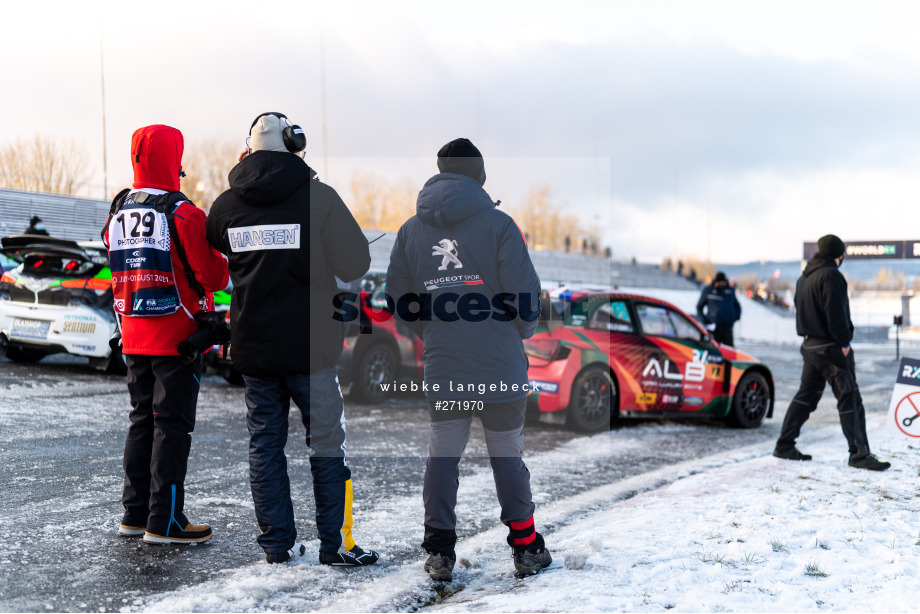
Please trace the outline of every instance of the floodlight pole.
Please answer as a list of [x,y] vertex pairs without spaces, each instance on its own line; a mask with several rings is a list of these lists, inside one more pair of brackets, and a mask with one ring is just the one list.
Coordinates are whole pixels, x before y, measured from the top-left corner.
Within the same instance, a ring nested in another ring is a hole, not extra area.
[[479,147],[483,146],[482,142],[481,119],[482,114],[481,109],[481,91],[479,78],[477,75],[476,94],[476,141]]
[[325,40],[324,33],[321,32],[320,42],[321,44],[320,54],[321,72],[321,101],[322,123],[322,138],[323,148],[322,152],[323,158],[323,181],[329,183],[328,170],[327,147],[327,127],[326,86],[325,53]]
[[104,72],[104,57],[103,34],[101,24],[100,25],[100,67],[102,111],[102,131],[103,163],[104,187],[103,199],[108,199],[107,169],[107,149],[106,126],[105,95]]

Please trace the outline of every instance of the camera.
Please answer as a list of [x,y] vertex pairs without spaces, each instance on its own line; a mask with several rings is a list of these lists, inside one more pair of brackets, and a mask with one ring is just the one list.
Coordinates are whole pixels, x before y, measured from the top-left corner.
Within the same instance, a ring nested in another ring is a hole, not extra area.
[[226,345],[230,342],[231,332],[225,318],[225,312],[209,311],[202,310],[195,314],[194,318],[200,329],[194,333],[186,340],[178,344],[177,349],[180,354],[189,364],[214,345]]

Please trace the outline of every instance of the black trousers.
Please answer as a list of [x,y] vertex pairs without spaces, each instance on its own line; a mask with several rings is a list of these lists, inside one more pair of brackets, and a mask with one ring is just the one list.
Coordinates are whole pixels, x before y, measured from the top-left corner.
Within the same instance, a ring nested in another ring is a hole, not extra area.
[[826,383],[829,383],[838,403],[838,409],[841,426],[848,443],[850,460],[860,460],[870,453],[866,430],[865,411],[856,381],[854,352],[852,347],[846,357],[841,348],[835,342],[808,338],[800,349],[804,362],[800,387],[787,411],[776,447],[779,450],[789,450],[793,447],[803,425],[815,409],[822,396]]
[[184,514],[184,486],[191,441],[191,433],[194,428],[201,371],[200,359],[187,364],[178,356],[127,355],[128,385],[132,408],[124,452],[124,465],[125,477],[122,501],[125,508],[123,523],[132,526],[146,526],[148,531],[161,535],[168,535],[170,531],[183,530],[188,522]]
[[734,347],[733,332],[733,323],[727,324],[717,324],[712,333],[713,339],[719,343],[733,347]]
[[260,534],[256,540],[267,553],[285,552],[295,544],[297,535],[285,450],[289,427],[290,400],[294,400],[300,410],[309,452],[316,511],[316,526],[320,541],[320,551],[329,553],[351,550],[355,545],[352,530],[352,493],[351,472],[346,461],[346,426],[343,401],[336,368],[326,368],[311,374],[293,374],[275,378],[244,376],[246,388],[247,423],[251,437],[249,450],[250,482]]
[[422,547],[431,554],[439,553],[455,557],[456,531],[456,508],[460,476],[459,463],[469,438],[474,414],[481,419],[501,511],[500,520],[509,527],[508,545],[534,546],[535,532],[533,516],[535,510],[530,483],[530,473],[523,460],[526,398],[514,401],[503,403],[483,402],[483,409],[466,409],[477,405],[458,406],[457,403],[429,401],[431,428],[429,451],[424,478],[423,497],[425,512],[425,532]]

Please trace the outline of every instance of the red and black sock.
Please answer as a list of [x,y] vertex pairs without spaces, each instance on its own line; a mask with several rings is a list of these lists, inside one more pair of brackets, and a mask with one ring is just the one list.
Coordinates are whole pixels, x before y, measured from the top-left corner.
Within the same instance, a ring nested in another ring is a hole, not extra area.
[[522,550],[527,549],[532,550],[536,550],[544,546],[543,539],[541,535],[535,531],[533,515],[528,519],[521,522],[512,522],[508,523],[509,528],[508,543],[516,550]]

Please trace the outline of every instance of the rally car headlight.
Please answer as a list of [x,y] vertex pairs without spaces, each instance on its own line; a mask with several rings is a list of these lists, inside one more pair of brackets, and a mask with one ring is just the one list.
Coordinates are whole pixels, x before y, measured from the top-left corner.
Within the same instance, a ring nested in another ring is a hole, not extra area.
[[10,289],[11,285],[16,285],[17,280],[11,273],[4,272],[0,278],[0,297],[5,298],[5,299],[10,297]]

